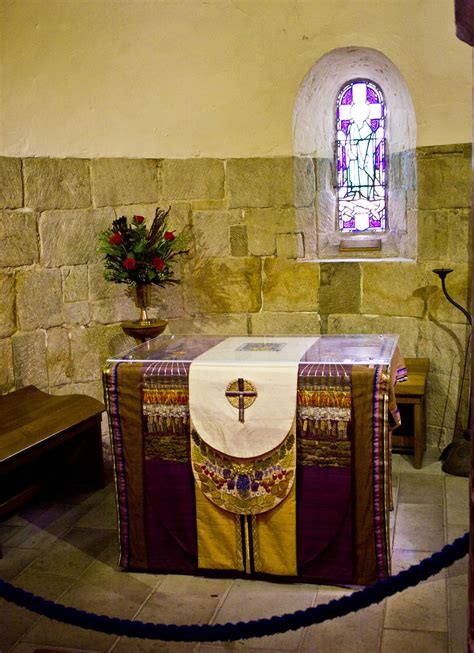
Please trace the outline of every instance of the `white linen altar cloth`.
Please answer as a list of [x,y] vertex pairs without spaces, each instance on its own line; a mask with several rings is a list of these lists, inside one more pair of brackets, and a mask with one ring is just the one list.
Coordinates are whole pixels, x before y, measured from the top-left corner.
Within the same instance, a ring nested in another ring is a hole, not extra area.
[[[286,338],[282,337],[230,337],[199,356],[191,364],[189,374],[189,403],[191,422],[200,436],[208,445],[225,454],[240,458],[252,458],[269,452],[280,444],[291,429],[296,410],[298,364],[303,355],[317,339],[313,337]],[[229,383],[242,379],[252,382],[257,395],[253,404],[244,410],[244,422],[239,422],[239,410],[230,403],[226,395]]]

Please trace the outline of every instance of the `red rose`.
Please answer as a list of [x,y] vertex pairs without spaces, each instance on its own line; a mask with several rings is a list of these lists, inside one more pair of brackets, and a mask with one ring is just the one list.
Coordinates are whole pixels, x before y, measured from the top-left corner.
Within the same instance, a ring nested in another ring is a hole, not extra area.
[[167,241],[171,241],[175,239],[173,232],[167,231],[164,234],[164,239]]
[[123,267],[127,269],[135,269],[136,267],[136,260],[130,256],[123,261]]
[[119,245],[123,242],[121,234],[117,232],[115,232],[110,236],[109,241],[110,243],[114,245]]
[[165,263],[163,259],[155,256],[152,260],[152,264],[154,268],[158,271],[162,271],[164,268]]
[[143,223],[145,219],[144,216],[139,215],[135,215],[134,217],[134,221],[138,224],[142,224]]

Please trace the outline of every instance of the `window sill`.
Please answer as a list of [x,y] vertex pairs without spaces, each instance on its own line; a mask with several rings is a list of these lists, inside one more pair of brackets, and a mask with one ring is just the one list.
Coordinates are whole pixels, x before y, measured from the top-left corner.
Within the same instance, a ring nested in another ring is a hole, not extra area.
[[382,247],[382,239],[375,237],[370,238],[366,237],[355,236],[355,237],[342,238],[339,243],[339,252],[344,253],[350,253],[358,251],[367,251],[372,252],[377,251],[381,251]]

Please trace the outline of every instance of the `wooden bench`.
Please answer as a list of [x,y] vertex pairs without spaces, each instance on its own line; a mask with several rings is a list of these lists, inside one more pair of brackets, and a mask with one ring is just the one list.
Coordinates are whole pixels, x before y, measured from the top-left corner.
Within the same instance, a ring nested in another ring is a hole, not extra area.
[[407,381],[398,384],[395,389],[397,404],[400,411],[401,421],[401,426],[392,433],[392,450],[399,451],[409,450],[414,452],[414,466],[417,470],[422,467],[423,454],[426,449],[426,403],[425,396],[427,379],[430,363],[429,358],[406,358],[405,362],[408,375]]
[[32,385],[0,397],[0,519],[12,512],[47,484],[62,477],[87,488],[99,488],[104,486],[104,473],[101,428],[101,416],[106,407],[96,399],[83,395],[53,396],[43,392]]

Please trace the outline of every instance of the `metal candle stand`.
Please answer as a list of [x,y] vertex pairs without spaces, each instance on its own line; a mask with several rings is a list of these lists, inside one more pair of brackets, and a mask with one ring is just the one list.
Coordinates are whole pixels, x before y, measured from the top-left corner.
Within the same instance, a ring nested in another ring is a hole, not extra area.
[[[469,476],[470,440],[471,408],[471,402],[469,401],[467,429],[463,431],[462,437],[456,439],[456,429],[458,422],[461,401],[463,392],[464,382],[468,356],[470,336],[465,354],[463,371],[456,410],[453,437],[452,442],[446,446],[440,457],[443,462],[442,470],[447,473],[459,476]],[[439,268],[431,270],[439,276],[441,280],[443,293],[448,301],[462,312],[472,327],[472,318],[469,312],[458,303],[452,299],[447,290],[445,280],[447,275],[453,271],[453,269],[445,268]]]

